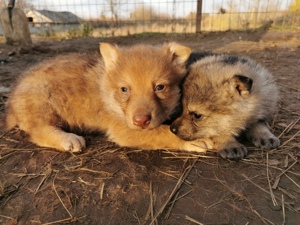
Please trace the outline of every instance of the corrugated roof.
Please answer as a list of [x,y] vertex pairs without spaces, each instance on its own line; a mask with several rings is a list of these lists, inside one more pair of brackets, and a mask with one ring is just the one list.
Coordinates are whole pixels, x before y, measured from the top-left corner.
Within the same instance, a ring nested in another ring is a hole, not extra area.
[[63,11],[59,12],[46,10],[35,10],[44,16],[49,18],[50,19],[54,22],[59,23],[76,23],[82,21],[82,19],[76,15],[72,13],[67,11]]

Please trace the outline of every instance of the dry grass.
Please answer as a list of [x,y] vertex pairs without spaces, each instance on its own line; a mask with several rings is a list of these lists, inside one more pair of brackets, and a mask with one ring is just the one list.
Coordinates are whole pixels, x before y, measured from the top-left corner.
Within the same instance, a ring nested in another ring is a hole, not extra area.
[[[21,193],[30,191],[32,196],[41,196],[34,201],[44,202],[43,196],[51,196],[52,200],[56,206],[52,210],[62,210],[67,213],[60,212],[60,219],[46,220],[42,218],[38,223],[47,224],[58,224],[84,221],[88,215],[84,214],[76,215],[75,206],[70,203],[73,197],[67,194],[70,190],[62,181],[72,180],[84,188],[84,192],[92,192],[97,195],[102,202],[107,198],[106,181],[119,183],[116,174],[122,175],[124,168],[115,169],[119,165],[113,165],[114,169],[108,171],[94,165],[99,163],[103,160],[129,160],[128,155],[140,154],[141,150],[125,150],[100,139],[95,141],[87,151],[80,155],[64,154],[35,147],[20,137],[19,130],[1,134],[1,149],[0,164],[2,176],[7,180],[1,179],[1,220],[7,222],[17,220],[12,214],[5,214],[5,208],[14,205],[11,200]],[[248,158],[242,160],[238,163],[249,168],[258,167],[264,171],[265,178],[246,175],[245,171],[241,172],[228,168],[238,175],[243,182],[253,186],[253,190],[260,191],[268,196],[273,208],[282,211],[282,219],[284,223],[286,216],[286,210],[297,212],[296,202],[300,194],[299,151],[299,130],[294,130],[299,124],[299,116],[283,130],[280,135],[283,144],[277,149],[261,154],[262,152],[252,148],[254,154],[250,154]],[[135,215],[140,224],[159,224],[162,219],[168,220],[176,204],[180,205],[178,201],[187,197],[196,191],[198,187],[194,187],[189,178],[191,171],[196,170],[195,165],[207,164],[208,168],[218,166],[219,159],[212,154],[204,155],[180,153],[171,151],[163,154],[161,165],[164,161],[175,160],[181,162],[183,168],[180,175],[178,169],[166,168],[159,170],[160,175],[169,180],[167,188],[168,196],[163,198],[153,186],[159,184],[148,183],[149,203],[147,217]],[[243,194],[215,172],[214,184],[223,186],[229,193],[218,201],[205,207],[204,214],[224,203],[240,214],[244,214],[244,209],[240,209],[229,196],[233,196],[244,201],[249,209],[246,215],[252,219],[257,218],[263,224],[276,224],[270,219],[262,215],[252,202],[251,197]],[[37,157],[43,155],[43,162],[32,165],[26,163],[19,167],[8,168],[10,160],[19,160],[23,158],[27,163],[30,158]],[[204,224],[188,214],[183,215],[186,221],[196,224]],[[282,177],[288,178],[290,185],[288,189],[280,185]],[[182,186],[191,187],[191,190],[182,193]],[[230,167],[231,162],[222,162],[223,166]],[[143,165],[131,165],[134,169]],[[149,152],[141,152],[147,156]],[[158,197],[165,200],[158,201]],[[176,183],[172,186],[173,179]],[[141,182],[135,178],[135,182]],[[34,186],[30,185],[34,180]],[[70,192],[76,193],[75,189]]]
[[[281,146],[268,152],[249,146],[250,154],[244,159],[237,162],[221,159],[211,151],[205,155],[171,151],[144,151],[137,149],[121,148],[107,141],[104,136],[87,136],[88,149],[81,154],[62,153],[33,145],[21,131],[15,130],[0,134],[0,223],[7,224],[138,224],[281,224],[297,225],[300,215],[300,167],[299,163],[300,151],[300,128],[298,75],[300,71],[296,56],[300,56],[300,50],[289,52],[275,48],[275,50],[253,51],[250,55],[270,68],[276,70],[283,98],[280,105],[280,109],[273,122],[273,131],[281,140]],[[1,96],[0,109],[2,113],[6,96]],[[289,60],[286,67],[283,60]]]

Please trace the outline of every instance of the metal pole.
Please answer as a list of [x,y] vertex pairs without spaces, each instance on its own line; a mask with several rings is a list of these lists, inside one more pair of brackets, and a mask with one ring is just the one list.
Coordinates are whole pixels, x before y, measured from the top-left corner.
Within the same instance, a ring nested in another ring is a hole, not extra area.
[[15,5],[15,0],[10,0],[8,4],[8,8],[7,6],[8,10],[8,12],[10,24],[12,31],[13,29],[12,16],[12,12]]
[[10,0],[8,4],[8,8],[14,8],[15,4],[15,0]]
[[200,33],[201,31],[201,26],[202,10],[202,0],[198,0],[197,3],[197,7],[196,22],[196,33]]

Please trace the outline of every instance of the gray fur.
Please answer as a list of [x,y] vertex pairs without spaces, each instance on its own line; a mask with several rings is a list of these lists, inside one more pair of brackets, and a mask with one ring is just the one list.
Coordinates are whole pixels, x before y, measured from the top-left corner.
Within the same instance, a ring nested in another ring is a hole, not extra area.
[[183,139],[190,140],[211,137],[215,143],[215,148],[223,158],[236,159],[245,157],[247,153],[247,149],[241,143],[237,142],[235,138],[245,132],[247,138],[257,147],[269,149],[278,147],[280,142],[270,131],[267,123],[276,110],[278,102],[278,89],[271,73],[265,68],[250,58],[225,55],[209,55],[196,61],[190,65],[189,73],[184,82],[183,87],[183,114],[171,126],[171,130]]

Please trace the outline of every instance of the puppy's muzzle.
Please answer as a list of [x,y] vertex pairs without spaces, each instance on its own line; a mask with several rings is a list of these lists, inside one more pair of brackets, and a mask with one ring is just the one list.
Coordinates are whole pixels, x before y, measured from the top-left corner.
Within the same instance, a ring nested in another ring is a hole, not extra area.
[[133,124],[142,128],[142,129],[146,129],[150,123],[151,121],[151,117],[150,115],[146,115],[140,114],[142,115],[138,114],[140,115],[134,115],[133,118]]

